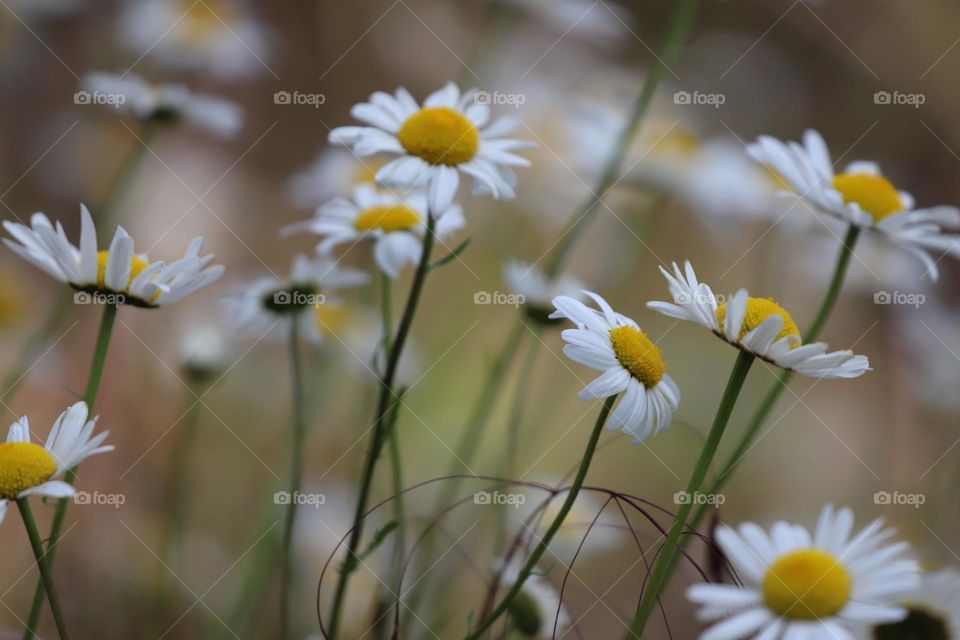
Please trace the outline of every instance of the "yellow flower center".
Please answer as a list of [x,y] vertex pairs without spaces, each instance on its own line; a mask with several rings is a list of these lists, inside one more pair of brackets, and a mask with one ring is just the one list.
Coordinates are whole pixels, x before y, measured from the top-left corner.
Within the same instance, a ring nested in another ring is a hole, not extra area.
[[479,132],[470,120],[459,112],[448,107],[426,107],[410,116],[403,124],[397,134],[397,138],[406,151],[425,160],[430,164],[457,165],[470,161],[479,149]]
[[387,233],[391,232],[408,230],[420,222],[420,215],[411,208],[402,204],[395,204],[371,207],[359,213],[354,222],[355,228],[360,231],[381,230]]
[[358,184],[367,184],[376,185],[376,176],[380,169],[384,166],[384,162],[379,160],[364,159],[355,170],[354,182]]
[[198,2],[191,0],[186,0],[181,25],[185,38],[190,41],[199,43],[206,40],[220,28],[225,28],[224,23],[230,24],[235,19],[235,12],[229,4],[220,0],[202,0]]
[[[98,264],[97,281],[97,285],[102,289],[106,289],[105,277],[109,251],[99,251],[97,257]],[[128,281],[124,287],[125,290],[133,280],[145,269],[149,266],[147,262],[142,259],[138,256],[134,255],[132,259],[130,273]]]
[[804,549],[789,553],[780,558],[769,567],[762,585],[763,598],[768,608],[777,614],[791,619],[810,620],[826,618],[838,613],[847,602],[852,590],[852,579],[840,561],[829,553],[816,549]]
[[23,308],[23,302],[26,298],[19,279],[15,275],[4,270],[0,272],[0,326],[8,326],[13,324],[15,320],[19,317]]
[[345,306],[338,304],[327,302],[327,303],[315,306],[313,310],[316,324],[321,333],[329,335],[339,335],[350,326],[350,316],[349,312]]
[[[777,338],[779,340],[791,335],[800,337],[799,329],[789,313],[780,306],[771,298],[756,298],[749,296],[743,322],[738,339],[742,340],[748,333],[757,327],[772,314],[780,315],[783,319],[783,328]],[[725,302],[717,307],[717,319],[721,326],[725,322],[727,311],[727,303]]]
[[876,223],[891,215],[903,210],[903,204],[897,190],[891,182],[882,176],[864,173],[849,174],[844,173],[835,176],[833,180],[833,186],[842,196],[846,203],[855,203],[872,216]]
[[610,331],[610,337],[614,352],[619,361],[631,374],[648,388],[653,387],[661,381],[667,368],[662,356],[661,350],[652,343],[643,332],[630,326],[616,327]]
[[7,499],[15,499],[22,491],[42,484],[51,478],[56,471],[56,464],[48,452],[38,444],[26,442],[2,442],[0,446],[0,498]]
[[697,135],[689,129],[679,125],[657,132],[656,130],[650,135],[656,137],[650,149],[654,154],[682,158],[689,158],[701,148],[701,141]]

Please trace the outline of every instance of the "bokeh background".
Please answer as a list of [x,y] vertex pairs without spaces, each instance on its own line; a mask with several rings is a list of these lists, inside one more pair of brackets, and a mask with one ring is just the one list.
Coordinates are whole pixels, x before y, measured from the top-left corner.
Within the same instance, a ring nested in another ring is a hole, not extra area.
[[[419,99],[451,80],[514,98],[494,110],[521,116],[519,136],[538,143],[512,202],[462,196],[471,244],[464,254],[430,278],[402,375],[411,388],[398,425],[407,486],[444,474],[491,360],[518,316],[511,305],[475,305],[476,293],[509,292],[502,275],[506,260],[541,261],[579,201],[587,197],[636,92],[655,60],[672,3],[558,0],[387,0],[251,3],[204,0],[165,1],[173,17],[138,51],[129,17],[139,3],[0,1],[0,201],[4,220],[44,211],[77,237],[81,201],[96,212],[125,162],[140,152],[143,158],[117,204],[116,218],[154,258],[173,259],[196,234],[228,269],[226,278],[180,305],[153,311],[121,310],[96,409],[117,450],[83,466],[79,488],[123,497],[123,505],[72,505],[55,572],[76,637],[272,637],[276,623],[276,541],[281,510],[272,497],[287,481],[290,385],[283,336],[240,333],[223,311],[222,298],[264,273],[284,274],[294,253],[313,250],[310,237],[279,238],[281,226],[309,217],[319,198],[345,192],[364,169],[296,178],[326,150],[329,129],[351,123],[348,109],[374,91],[406,86]],[[568,270],[655,336],[684,395],[673,428],[640,447],[607,433],[588,483],[638,495],[668,508],[687,480],[736,353],[694,325],[678,325],[645,309],[645,302],[668,295],[656,266],[691,258],[700,276],[722,292],[744,288],[777,298],[804,328],[824,291],[844,229],[767,197],[774,184],[743,159],[743,146],[763,133],[796,140],[808,126],[822,131],[836,158],[874,160],[922,206],[959,203],[960,6],[946,0],[895,0],[704,2],[678,62],[668,70],[618,182],[572,254]],[[762,438],[736,471],[717,516],[728,522],[789,520],[811,526],[824,502],[851,505],[862,522],[883,515],[910,539],[927,567],[957,562],[960,353],[957,264],[945,256],[936,284],[902,253],[868,237],[858,248],[841,298],[822,338],[869,356],[874,372],[852,381],[795,380],[774,411]],[[309,352],[310,429],[305,486],[325,497],[323,506],[302,508],[297,533],[296,634],[316,633],[317,582],[325,561],[349,525],[377,385],[367,362],[378,338],[375,287],[348,296],[350,312],[324,346]],[[577,464],[597,408],[575,398],[592,373],[562,357],[558,331],[547,330],[529,377],[514,478],[556,484]],[[81,78],[93,69],[181,83],[243,106],[243,132],[228,141],[175,125],[146,140],[137,121],[108,107],[74,102]],[[444,522],[443,558],[432,571],[417,613],[408,637],[458,638],[488,579],[499,509],[470,502]],[[615,518],[589,542],[564,595],[578,626],[569,637],[621,637],[645,574],[635,541]],[[0,391],[9,422],[26,413],[40,434],[84,386],[99,315],[93,306],[71,305],[15,385]],[[0,255],[0,358],[11,368],[56,301],[70,292],[4,249]],[[16,638],[34,586],[33,559],[21,526],[10,516],[0,532],[0,626]],[[183,494],[186,534],[173,559],[159,557],[171,445],[193,417],[197,422]],[[499,474],[506,451],[505,432],[528,330],[468,474]],[[383,585],[363,568],[355,577],[345,626],[349,637],[381,637],[370,625]],[[681,591],[695,573],[685,566],[663,600],[673,638],[691,637],[696,627]],[[196,385],[183,366],[198,333],[219,356],[214,384]],[[777,372],[756,366],[728,430],[737,434]],[[438,484],[408,495],[412,534],[430,519]],[[164,33],[180,20],[196,21],[190,38],[218,48],[167,46]],[[922,496],[922,507],[876,504],[879,491]],[[875,304],[880,292],[922,294],[918,305]],[[275,93],[322,95],[317,104],[277,104]],[[374,500],[391,494],[389,463],[382,461]],[[344,258],[345,264],[369,269],[370,253],[362,246]],[[637,518],[639,540],[650,551],[659,536]],[[380,553],[368,563],[385,580],[388,554]],[[459,488],[463,497],[490,484],[472,480]],[[877,91],[909,97],[906,104],[887,104]],[[669,637],[660,618],[650,637]],[[45,613],[42,635],[55,633]],[[559,559],[549,575],[559,584]],[[45,524],[52,510],[36,507]]]

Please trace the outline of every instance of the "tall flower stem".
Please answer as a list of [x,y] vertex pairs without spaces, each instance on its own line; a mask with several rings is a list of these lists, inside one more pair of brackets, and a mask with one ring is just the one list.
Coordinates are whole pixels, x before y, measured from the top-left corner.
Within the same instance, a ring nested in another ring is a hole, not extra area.
[[748,373],[756,356],[741,350],[732,371],[708,436],[686,490],[688,499],[680,506],[652,570],[648,584],[626,638],[631,639],[641,638],[647,622],[669,578],[670,573],[680,551],[679,539],[685,527],[696,496],[701,492],[707,474]]
[[290,475],[286,508],[281,543],[281,570],[279,639],[286,640],[289,636],[290,600],[289,596],[292,572],[291,546],[296,517],[298,497],[302,480],[303,453],[306,431],[306,425],[304,413],[299,331],[300,315],[295,313],[290,324],[290,353],[292,396],[292,433]]
[[[119,307],[111,304],[104,307],[84,399],[91,416],[99,388],[116,317]],[[62,498],[57,503],[47,542],[46,561],[48,568],[52,570],[57,546],[65,518],[68,499]],[[45,593],[44,583],[40,580],[36,587],[24,635],[24,640],[29,640],[34,637]],[[76,478],[76,467],[67,471],[64,478],[67,483],[73,484]],[[29,505],[24,504],[20,508],[29,512]]]
[[503,614],[507,611],[529,577],[573,506],[584,482],[610,411],[616,399],[616,395],[606,398],[592,431],[576,475],[560,510],[519,573],[515,582],[492,612],[478,623],[476,627],[466,636],[466,640],[477,640],[483,636],[485,631]]
[[331,610],[328,638],[332,640],[336,638],[343,604],[350,576],[355,566],[364,527],[365,517],[377,461],[382,451],[395,395],[394,382],[402,353],[407,340],[430,267],[430,261],[435,239],[436,220],[432,211],[428,211],[428,219],[421,254],[401,320],[389,349],[385,369],[380,382],[380,392],[372,430],[371,442],[365,463],[345,561],[340,573]]
[[35,520],[25,498],[18,498],[16,501],[25,526],[41,577],[41,583],[46,591],[59,635],[62,640],[68,640],[68,636],[64,622],[57,593],[54,584],[52,575]]

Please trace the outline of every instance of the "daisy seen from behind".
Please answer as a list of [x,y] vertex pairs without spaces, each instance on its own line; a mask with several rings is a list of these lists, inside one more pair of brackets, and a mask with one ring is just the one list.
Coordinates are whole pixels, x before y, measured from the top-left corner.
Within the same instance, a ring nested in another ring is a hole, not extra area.
[[863,625],[902,620],[908,612],[898,601],[920,584],[919,566],[910,556],[908,543],[890,541],[895,531],[884,527],[880,518],[854,534],[854,516],[850,508],[835,509],[828,505],[823,508],[814,532],[799,525],[778,522],[768,532],[752,522],[741,525],[737,531],[722,525],[716,532],[717,543],[742,581],[741,585],[697,584],[688,589],[687,598],[699,606],[698,618],[714,624],[700,635],[701,640],[738,640],[742,638],[826,640],[852,640],[856,630]]
[[907,616],[903,620],[875,625],[863,636],[863,640],[901,640],[905,639],[926,640],[948,640],[960,638],[960,570],[954,566],[926,573],[922,576],[919,588],[913,593],[903,599],[902,604],[907,610]]

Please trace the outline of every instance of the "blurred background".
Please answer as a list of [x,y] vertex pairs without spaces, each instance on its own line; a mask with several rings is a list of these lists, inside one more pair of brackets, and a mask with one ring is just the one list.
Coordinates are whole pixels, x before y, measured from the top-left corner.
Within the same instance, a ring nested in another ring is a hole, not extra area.
[[[410,388],[398,425],[405,486],[445,474],[488,367],[518,315],[512,305],[475,304],[477,293],[510,292],[502,271],[507,260],[540,261],[593,185],[660,45],[672,3],[604,0],[393,0],[245,3],[222,0],[119,2],[5,0],[0,11],[0,198],[4,219],[23,220],[41,210],[78,238],[80,202],[96,213],[111,191],[118,193],[113,216],[154,259],[174,259],[196,234],[227,268],[226,278],[181,304],[157,310],[121,309],[96,409],[117,450],[83,466],[78,489],[119,497],[110,504],[71,505],[55,574],[76,637],[272,637],[276,623],[278,492],[286,483],[290,424],[288,363],[282,335],[244,334],[223,311],[222,299],[263,274],[285,274],[295,252],[312,252],[314,240],[305,235],[282,239],[277,231],[363,178],[363,165],[326,144],[330,128],[354,123],[348,111],[375,91],[405,86],[419,99],[451,80],[491,93],[496,114],[516,113],[523,121],[516,136],[538,143],[512,202],[462,196],[471,246],[429,280],[401,377]],[[685,486],[736,353],[693,324],[677,325],[643,306],[668,294],[657,266],[689,258],[715,290],[776,297],[804,329],[825,291],[844,228],[772,198],[775,182],[747,161],[742,147],[763,133],[795,140],[810,126],[822,132],[836,158],[874,160],[922,206],[960,203],[960,84],[960,5],[944,0],[908,3],[891,0],[702,2],[692,34],[662,82],[617,184],[571,255],[568,271],[655,337],[684,396],[673,427],[640,447],[613,433],[606,434],[587,481],[674,508],[674,493]],[[960,350],[957,264],[948,256],[935,283],[905,254],[869,237],[859,244],[843,293],[821,339],[869,356],[874,371],[853,381],[794,380],[725,491],[717,516],[728,522],[788,520],[811,526],[824,502],[850,505],[862,523],[882,515],[912,541],[926,567],[957,562]],[[301,507],[297,532],[296,633],[317,633],[317,583],[325,562],[349,528],[377,387],[368,361],[378,339],[375,288],[346,295],[348,312],[325,344],[308,352],[309,435],[305,484],[323,503]],[[532,332],[526,331],[472,464],[458,473],[498,475],[506,452],[506,426],[521,378],[526,399],[513,477],[526,482],[560,483],[578,462],[598,407],[575,399],[594,373],[563,358],[558,330],[546,329],[530,376],[519,372]],[[459,638],[489,579],[497,521],[522,509],[467,503],[444,520],[437,557],[405,636]],[[604,518],[574,567],[564,598],[578,627],[570,637],[620,637],[633,611],[645,571],[634,539],[619,521]],[[99,318],[95,307],[74,305],[30,355],[26,375],[9,378],[1,400],[11,422],[25,413],[41,435],[84,386]],[[235,137],[216,136],[182,123],[150,132],[123,111],[75,98],[82,78],[91,71],[139,75],[152,82],[176,82],[241,105],[244,125]],[[67,289],[4,249],[0,255],[0,356],[10,371]],[[6,637],[18,637],[36,578],[23,527],[7,521],[2,528],[0,623]],[[369,630],[389,577],[386,547],[353,577],[344,637],[381,637],[382,629]],[[183,544],[163,558],[171,446],[195,420],[182,494]],[[696,572],[683,566],[663,601],[673,638],[691,637],[696,627],[682,592]],[[777,372],[756,366],[728,431],[738,434]],[[431,519],[439,483],[406,495],[412,537]],[[877,491],[922,496],[922,505],[878,505]],[[391,495],[389,461],[382,461],[372,504]],[[649,551],[659,534],[636,517],[638,540]],[[343,260],[365,270],[372,263],[366,246]],[[915,304],[884,304],[883,292],[910,294]],[[459,497],[491,486],[474,479],[459,486]],[[585,498],[580,531],[598,510]],[[114,191],[125,166],[139,156],[135,171]],[[325,614],[332,582],[329,575],[319,596]],[[668,637],[663,619],[656,619],[650,637]],[[548,577],[559,586],[564,570],[556,564]],[[34,507],[45,528],[52,508]],[[41,635],[54,633],[45,609]],[[531,490],[527,506],[547,494]]]

